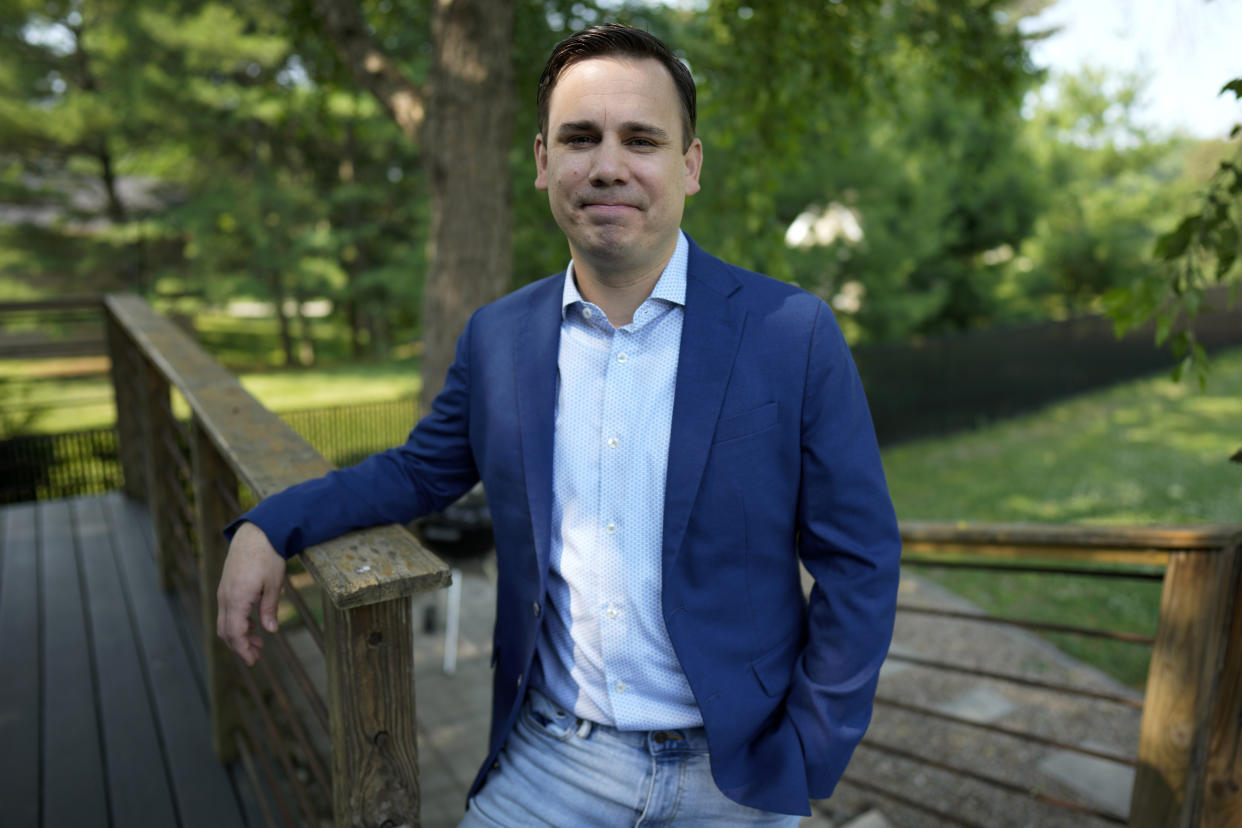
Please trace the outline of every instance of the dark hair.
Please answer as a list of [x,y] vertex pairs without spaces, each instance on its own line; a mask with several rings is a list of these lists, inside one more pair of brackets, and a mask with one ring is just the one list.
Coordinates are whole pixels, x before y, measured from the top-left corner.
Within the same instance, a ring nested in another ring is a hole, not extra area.
[[553,89],[566,69],[578,62],[593,58],[617,56],[639,59],[654,59],[661,63],[671,75],[681,102],[683,129],[683,151],[688,149],[695,135],[697,111],[696,92],[694,81],[687,67],[677,58],[663,41],[643,30],[619,24],[610,23],[590,27],[574,34],[557,44],[546,63],[537,87],[537,106],[540,133],[547,139],[549,104]]

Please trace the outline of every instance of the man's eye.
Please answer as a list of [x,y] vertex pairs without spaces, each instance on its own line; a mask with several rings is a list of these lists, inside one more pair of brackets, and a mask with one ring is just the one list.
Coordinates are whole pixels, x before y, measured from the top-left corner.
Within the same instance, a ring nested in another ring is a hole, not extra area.
[[566,143],[571,146],[578,145],[586,145],[595,143],[595,139],[594,136],[586,135],[575,135],[567,138]]

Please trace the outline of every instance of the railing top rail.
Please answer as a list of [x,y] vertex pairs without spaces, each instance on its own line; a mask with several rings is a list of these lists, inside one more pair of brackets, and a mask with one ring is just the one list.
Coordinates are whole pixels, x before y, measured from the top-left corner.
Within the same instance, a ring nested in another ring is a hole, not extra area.
[[[143,299],[132,295],[108,295],[104,303],[110,315],[170,383],[178,389],[220,453],[241,480],[260,498],[333,469],[331,465],[292,429],[245,390],[235,376],[213,360],[189,335],[155,312]],[[355,532],[310,548],[303,553],[303,561],[337,608],[343,609],[365,605],[446,586],[450,578],[446,564],[421,546],[404,527],[393,525]]]
[[1076,549],[1106,551],[1142,551],[1163,552],[1220,550],[1236,544],[1242,536],[1242,524],[1182,526],[1110,526],[1016,523],[990,523],[922,521],[902,521],[900,525],[902,539],[908,548],[959,547],[993,547],[1008,548],[1023,547],[1055,549],[1065,547]]
[[99,310],[102,306],[105,298],[103,294],[82,294],[77,295],[58,297],[48,297],[39,299],[6,301],[0,302],[0,314],[18,312],[24,312],[54,310],[71,310],[82,309]]

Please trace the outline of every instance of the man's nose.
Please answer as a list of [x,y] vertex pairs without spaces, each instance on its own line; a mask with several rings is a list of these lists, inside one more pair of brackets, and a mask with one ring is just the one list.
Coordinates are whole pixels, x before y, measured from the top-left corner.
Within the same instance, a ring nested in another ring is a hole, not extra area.
[[625,183],[627,174],[624,153],[624,149],[617,140],[604,139],[597,147],[592,157],[592,163],[590,171],[590,180],[593,186],[611,186]]

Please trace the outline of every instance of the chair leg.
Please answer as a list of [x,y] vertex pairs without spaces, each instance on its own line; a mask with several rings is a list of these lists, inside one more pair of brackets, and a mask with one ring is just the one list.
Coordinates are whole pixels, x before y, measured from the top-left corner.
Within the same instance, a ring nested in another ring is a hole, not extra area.
[[448,590],[445,623],[445,638],[443,672],[447,675],[451,676],[455,674],[456,669],[460,616],[461,596],[463,572],[458,568],[451,568],[451,574],[452,582]]

